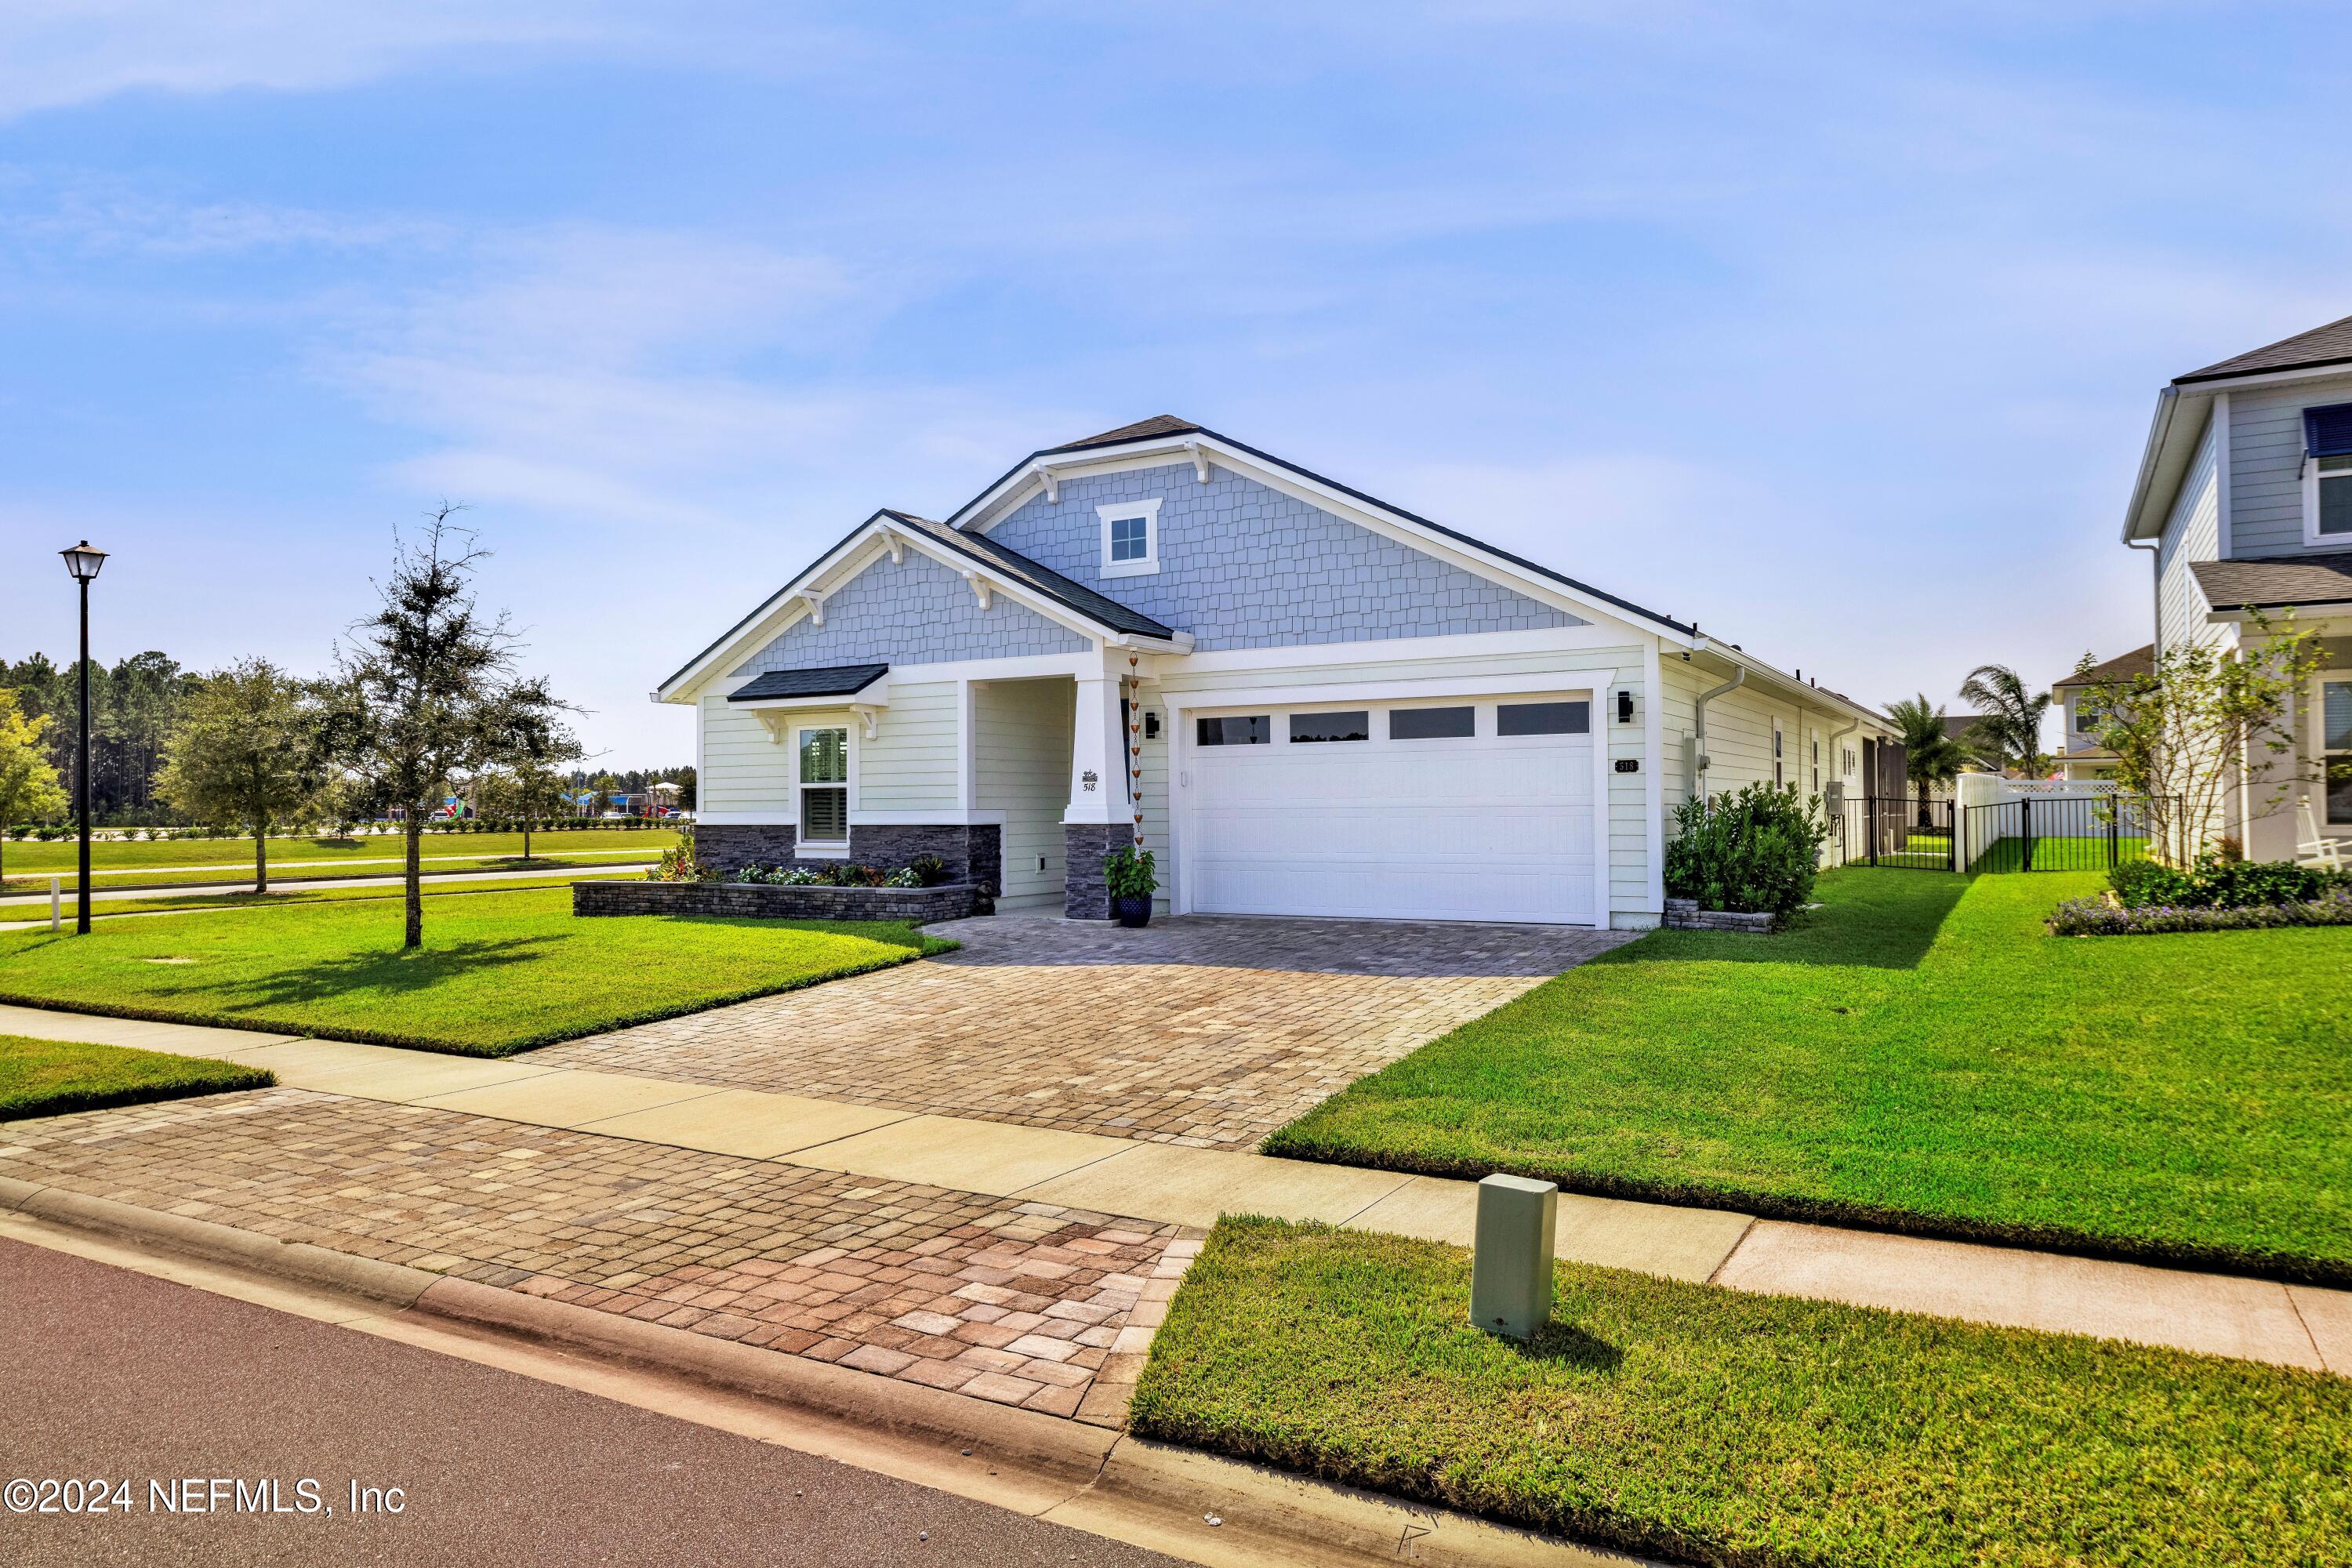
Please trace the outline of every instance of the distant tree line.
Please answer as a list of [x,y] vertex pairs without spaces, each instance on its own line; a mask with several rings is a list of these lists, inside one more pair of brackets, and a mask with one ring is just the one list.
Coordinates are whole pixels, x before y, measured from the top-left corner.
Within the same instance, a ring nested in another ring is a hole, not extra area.
[[[121,660],[110,668],[93,659],[91,673],[93,815],[98,821],[122,826],[187,825],[188,817],[162,799],[156,786],[167,745],[200,679],[162,651],[149,650]],[[39,742],[40,752],[59,778],[69,782],[79,742],[77,661],[61,666],[38,652],[14,663],[0,659],[0,691],[14,691],[18,710],[28,720],[46,720]]]

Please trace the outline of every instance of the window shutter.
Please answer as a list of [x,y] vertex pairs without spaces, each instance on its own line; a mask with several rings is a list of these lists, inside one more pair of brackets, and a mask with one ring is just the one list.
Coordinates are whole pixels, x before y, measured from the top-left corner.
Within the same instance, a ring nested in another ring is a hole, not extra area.
[[2307,408],[2304,411],[2306,453],[2310,457],[2352,455],[2352,403]]

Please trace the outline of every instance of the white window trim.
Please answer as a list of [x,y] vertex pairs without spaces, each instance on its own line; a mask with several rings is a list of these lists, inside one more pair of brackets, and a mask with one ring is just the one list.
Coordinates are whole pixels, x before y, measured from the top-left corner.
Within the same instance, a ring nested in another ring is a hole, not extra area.
[[[793,724],[791,729],[790,766],[793,773],[793,802],[795,828],[795,855],[816,858],[846,858],[849,852],[849,830],[856,799],[858,725],[852,718],[835,716],[827,719]],[[799,779],[802,738],[807,731],[838,730],[845,731],[845,779],[841,784],[810,784]],[[803,809],[804,792],[813,788],[842,788],[845,792],[844,837],[837,840],[812,840],[805,837],[806,814]]]
[[[1158,517],[1162,502],[1161,497],[1144,500],[1098,505],[1097,509],[1100,524],[1100,571],[1105,578],[1119,578],[1157,574],[1160,569],[1159,551],[1160,539]],[[1115,521],[1139,519],[1145,521],[1145,553],[1142,558],[1113,562],[1111,553],[1112,526]]]
[[2336,837],[2352,833],[2352,820],[2340,820],[2329,816],[2328,792],[2325,773],[2326,759],[2330,754],[2326,746],[2325,685],[2332,683],[2352,683],[2352,668],[2319,671],[2315,674],[2310,697],[2312,733],[2312,757],[2316,760],[2322,775],[2315,790],[2314,817],[2324,836]]
[[[2352,533],[2324,534],[2320,531],[2319,489],[2321,479],[2320,459],[2307,455],[2304,459],[2302,479],[2304,542],[2307,547],[2339,549],[2352,547]],[[2329,470],[2330,476],[2352,485],[2352,468]]]

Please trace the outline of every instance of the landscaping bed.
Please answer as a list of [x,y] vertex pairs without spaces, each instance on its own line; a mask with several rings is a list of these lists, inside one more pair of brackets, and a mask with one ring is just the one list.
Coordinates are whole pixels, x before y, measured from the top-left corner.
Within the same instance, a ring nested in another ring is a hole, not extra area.
[[2352,1284],[2352,928],[2226,931],[2189,943],[2059,941],[2042,927],[2054,901],[2099,888],[2092,873],[1966,879],[1945,872],[1849,868],[1822,876],[1812,909],[1768,942],[1732,933],[1660,931],[1585,963],[1342,1091],[1267,1141],[1274,1153],[1473,1179],[1498,1170],[1558,1181],[1570,1189],[2240,1270],[2320,1283]]
[[38,930],[0,935],[0,1001],[109,1015],[212,1024],[491,1057],[904,963],[954,945],[926,937],[902,922],[798,922],[695,918],[579,921],[570,913],[568,889],[429,899],[424,949],[402,952],[400,902],[374,900],[107,921],[86,938]]
[[271,1072],[236,1063],[100,1044],[56,1041],[0,1034],[0,1121],[267,1087],[277,1082]]
[[1468,1252],[1391,1236],[1228,1216],[1186,1276],[1154,1341],[1129,1413],[1133,1432],[1635,1552],[1741,1568],[1908,1568],[1964,1563],[2282,1564],[2352,1558],[2352,1387],[2331,1376],[2154,1349],[1721,1289],[1598,1268],[1559,1265],[1555,1321],[1529,1346],[1487,1335],[1467,1324]]
[[880,921],[917,924],[963,918],[978,911],[982,903],[978,888],[965,882],[922,887],[795,885],[709,881],[669,882],[640,880],[592,880],[572,883],[573,914],[583,917],[635,915],[691,915],[775,920]]

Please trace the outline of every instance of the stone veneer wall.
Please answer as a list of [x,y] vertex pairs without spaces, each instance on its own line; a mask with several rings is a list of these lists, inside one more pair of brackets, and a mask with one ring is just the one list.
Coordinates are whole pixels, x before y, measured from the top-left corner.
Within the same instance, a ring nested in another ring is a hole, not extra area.
[[683,915],[862,921],[879,920],[920,922],[958,919],[973,914],[979,906],[974,887],[961,883],[919,889],[803,887],[714,882],[661,882],[639,881],[584,881],[573,883],[574,916]]
[[[894,870],[928,853],[940,858],[949,881],[971,883],[1002,890],[1002,829],[994,825],[852,825],[847,860]],[[841,863],[842,857],[797,857],[793,825],[719,825],[699,826],[696,831],[697,855],[703,864],[723,878],[748,865],[804,867],[820,869]]]
[[1002,828],[995,825],[851,825],[849,858],[859,863],[896,869],[926,854],[937,856],[946,866],[948,880],[1003,889]]
[[1767,912],[1739,912],[1718,910],[1700,910],[1696,900],[1669,898],[1665,900],[1664,924],[1672,928],[1685,929],[1768,932],[1772,929],[1773,916]]
[[1104,867],[1108,858],[1124,845],[1132,842],[1132,827],[1123,824],[1065,824],[1064,828],[1066,853],[1066,917],[1074,920],[1108,921],[1111,915]]

